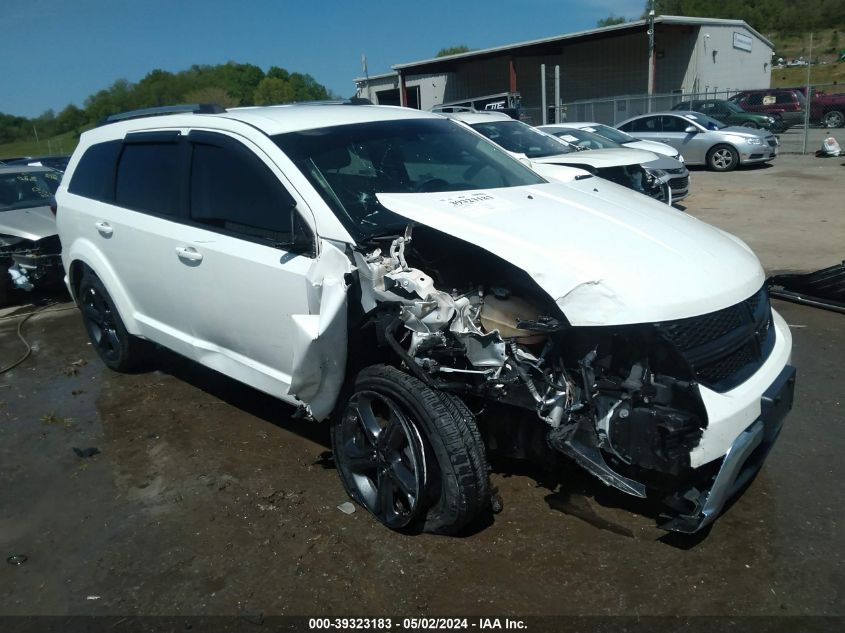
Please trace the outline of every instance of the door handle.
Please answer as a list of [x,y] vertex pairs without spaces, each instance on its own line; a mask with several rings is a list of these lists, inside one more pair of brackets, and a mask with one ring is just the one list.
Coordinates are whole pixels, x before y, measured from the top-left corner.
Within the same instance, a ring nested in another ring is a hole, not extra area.
[[98,232],[104,237],[111,237],[113,233],[113,229],[108,222],[96,222],[95,226]]
[[184,261],[189,262],[200,262],[203,258],[202,254],[192,247],[178,246],[175,250],[178,257]]

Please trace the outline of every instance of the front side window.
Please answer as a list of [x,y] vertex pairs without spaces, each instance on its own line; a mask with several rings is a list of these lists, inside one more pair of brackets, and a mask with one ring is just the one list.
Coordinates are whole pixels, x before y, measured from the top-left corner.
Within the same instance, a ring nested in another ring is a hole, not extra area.
[[177,215],[179,211],[179,187],[181,175],[180,164],[180,145],[174,142],[125,143],[118,165],[115,189],[115,203],[119,206],[160,215],[170,216]]
[[246,151],[237,152],[225,147],[209,144],[195,143],[192,150],[190,189],[190,217],[193,221],[246,236],[262,238],[275,243],[285,243],[290,241],[292,230],[293,205],[290,197],[276,177],[264,163]]
[[403,230],[408,221],[381,206],[377,198],[378,193],[450,192],[540,184],[543,179],[498,148],[455,122],[441,119],[407,119],[353,124],[274,135],[274,141],[296,165],[315,188],[356,240],[362,240]]

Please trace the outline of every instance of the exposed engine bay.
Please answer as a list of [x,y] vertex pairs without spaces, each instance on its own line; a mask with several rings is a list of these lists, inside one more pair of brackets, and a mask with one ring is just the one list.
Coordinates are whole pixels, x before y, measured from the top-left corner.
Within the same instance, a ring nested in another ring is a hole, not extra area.
[[527,274],[481,249],[423,227],[409,227],[405,234],[365,253],[354,253],[359,276],[363,311],[375,320],[381,337],[402,360],[409,371],[434,388],[489,402],[497,402],[533,412],[547,428],[546,443],[567,455],[605,482],[631,495],[646,497],[646,488],[690,470],[690,451],[699,443],[708,418],[685,360],[651,326],[571,327],[557,306]]
[[63,272],[61,261],[61,247],[58,235],[52,235],[40,240],[34,241],[12,236],[0,236],[0,273],[5,277],[1,283],[18,290],[31,291],[37,284],[60,280]]

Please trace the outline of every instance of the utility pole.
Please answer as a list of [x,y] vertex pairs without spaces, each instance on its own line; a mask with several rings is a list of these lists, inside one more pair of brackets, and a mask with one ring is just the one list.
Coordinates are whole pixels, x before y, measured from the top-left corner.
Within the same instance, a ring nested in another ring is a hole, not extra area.
[[648,111],[652,112],[652,95],[654,94],[655,82],[654,72],[655,52],[655,32],[654,21],[655,17],[654,0],[649,0],[648,25],[648,85],[649,104]]
[[804,117],[804,133],[802,154],[806,154],[809,130],[810,106],[812,97],[810,84],[812,60],[813,38],[813,34],[811,31],[810,37],[806,84],[806,99]]

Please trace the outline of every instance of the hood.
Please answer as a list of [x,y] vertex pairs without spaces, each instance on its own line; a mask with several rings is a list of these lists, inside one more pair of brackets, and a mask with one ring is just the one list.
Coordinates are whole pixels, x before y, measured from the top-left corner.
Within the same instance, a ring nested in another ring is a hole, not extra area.
[[623,143],[625,147],[647,151],[671,157],[678,155],[678,150],[667,144],[654,141],[640,140]]
[[32,208],[4,211],[0,211],[0,234],[18,237],[32,241],[36,241],[57,234],[56,221],[48,205]]
[[747,138],[754,137],[765,138],[773,136],[771,132],[765,129],[758,129],[740,126],[729,126],[716,131],[716,132],[723,133],[727,133],[740,136]]
[[649,162],[643,164],[643,166],[651,169],[672,170],[685,170],[685,164],[671,157],[663,155],[658,155],[658,158]]
[[568,183],[448,193],[377,194],[383,206],[406,218],[481,247],[527,272],[557,303],[572,325],[616,325],[655,322],[705,314],[736,304],[761,289],[765,276],[757,258],[743,244],[717,229],[644,196],[632,196],[629,189],[599,179],[589,178]]
[[533,163],[544,164],[581,165],[588,165],[597,169],[645,163],[655,160],[655,154],[637,149],[615,148],[609,149],[585,150],[564,154],[530,159]]

